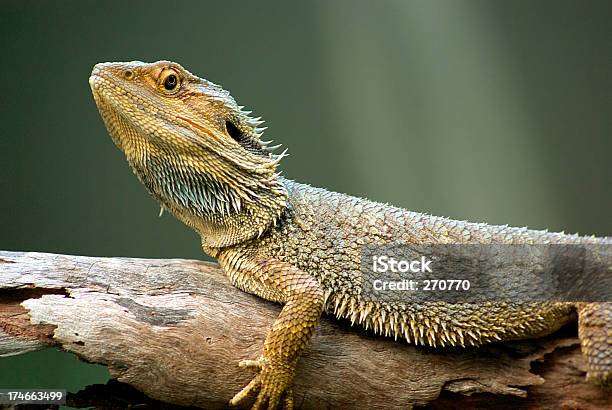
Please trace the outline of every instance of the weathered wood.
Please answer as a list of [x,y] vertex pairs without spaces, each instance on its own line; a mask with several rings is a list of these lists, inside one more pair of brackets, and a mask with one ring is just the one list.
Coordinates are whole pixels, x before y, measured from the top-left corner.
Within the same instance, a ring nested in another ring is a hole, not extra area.
[[[216,264],[189,260],[157,260],[122,258],[106,258],[0,251],[0,355],[10,355],[57,345],[87,361],[107,365],[113,377],[134,387],[154,399],[178,405],[223,408],[231,396],[247,383],[254,374],[237,367],[239,360],[258,357],[264,338],[281,307],[232,288]],[[573,327],[569,327],[548,338],[493,345],[477,349],[425,349],[371,335],[346,323],[324,318],[300,364],[294,389],[297,404],[305,409],[334,408],[390,409],[426,405],[436,408],[494,405],[498,408],[528,408],[559,407],[601,408],[612,405],[608,392],[584,382],[584,367]]]

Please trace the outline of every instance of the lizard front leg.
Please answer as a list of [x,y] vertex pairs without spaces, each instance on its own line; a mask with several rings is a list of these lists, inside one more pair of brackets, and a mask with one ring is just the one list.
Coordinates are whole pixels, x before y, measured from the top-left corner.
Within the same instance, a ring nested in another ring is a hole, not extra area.
[[242,401],[252,392],[259,392],[252,409],[264,408],[275,409],[283,399],[286,410],[293,407],[291,387],[298,359],[312,335],[320,318],[324,303],[324,292],[317,280],[307,273],[287,263],[276,260],[261,260],[255,259],[237,260],[229,255],[218,258],[233,284],[243,290],[272,301],[283,303],[284,307],[272,327],[265,340],[261,357],[256,360],[248,360],[240,363],[241,367],[255,367],[259,369],[259,374],[255,376],[249,384],[231,399],[230,404],[235,405]]

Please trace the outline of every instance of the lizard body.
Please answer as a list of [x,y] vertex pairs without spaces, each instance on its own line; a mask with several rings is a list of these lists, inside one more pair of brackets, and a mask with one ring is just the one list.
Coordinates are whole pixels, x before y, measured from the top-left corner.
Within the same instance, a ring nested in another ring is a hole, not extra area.
[[92,72],[90,83],[98,109],[114,142],[125,154],[132,169],[151,194],[167,209],[200,234],[204,251],[217,259],[233,284],[243,290],[285,305],[265,341],[260,359],[243,361],[242,366],[259,368],[260,372],[230,403],[237,404],[254,391],[259,391],[253,408],[293,407],[291,384],[299,357],[315,329],[322,311],[350,320],[383,335],[404,339],[412,343],[431,346],[474,345],[501,340],[535,337],[551,333],[579,313],[581,344],[587,359],[590,377],[609,384],[612,371],[612,307],[610,303],[522,302],[395,304],[365,300],[361,294],[360,251],[363,246],[389,243],[397,240],[417,244],[582,244],[611,245],[611,238],[599,238],[457,221],[414,212],[301,184],[284,178],[276,170],[284,154],[276,155],[261,138],[261,121],[251,117],[220,87],[192,74],[176,63],[162,61],[150,64],[138,62],[97,64]]

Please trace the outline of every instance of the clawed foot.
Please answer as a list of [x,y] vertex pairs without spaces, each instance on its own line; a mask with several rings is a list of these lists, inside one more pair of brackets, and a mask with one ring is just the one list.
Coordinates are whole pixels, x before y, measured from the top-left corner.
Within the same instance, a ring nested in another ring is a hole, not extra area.
[[257,398],[252,407],[252,410],[257,410],[266,408],[269,410],[275,410],[283,400],[283,410],[293,410],[293,398],[291,389],[289,388],[293,375],[293,371],[292,367],[285,365],[271,365],[265,357],[261,357],[257,360],[243,360],[238,365],[243,368],[256,368],[260,373],[254,377],[249,384],[245,387],[230,400],[230,405],[237,405],[252,393],[258,392]]

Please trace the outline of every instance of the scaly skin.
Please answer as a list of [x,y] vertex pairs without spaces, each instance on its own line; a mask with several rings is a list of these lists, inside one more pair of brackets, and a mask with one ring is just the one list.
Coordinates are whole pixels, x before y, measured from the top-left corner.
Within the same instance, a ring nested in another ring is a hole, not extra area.
[[223,89],[190,73],[175,62],[162,61],[150,64],[138,62],[97,64],[92,72],[90,83],[97,106],[113,141],[125,154],[136,175],[160,204],[201,235],[203,250],[217,259],[233,284],[242,290],[285,305],[266,338],[260,359],[243,361],[240,366],[258,368],[259,374],[229,402],[236,405],[253,392],[258,392],[253,408],[293,407],[291,384],[299,357],[311,337],[323,311],[348,319],[378,333],[424,345],[477,345],[493,341],[535,337],[553,332],[573,317],[577,307],[582,348],[587,358],[590,378],[609,384],[612,372],[612,304],[533,303],[491,302],[480,304],[452,304],[441,302],[396,305],[389,303],[365,301],[361,294],[360,251],[364,245],[384,244],[399,240],[415,244],[457,243],[464,244],[612,244],[609,238],[588,237],[456,221],[413,212],[297,183],[281,177],[276,168],[284,154],[276,155],[261,138],[261,121],[250,117]]

